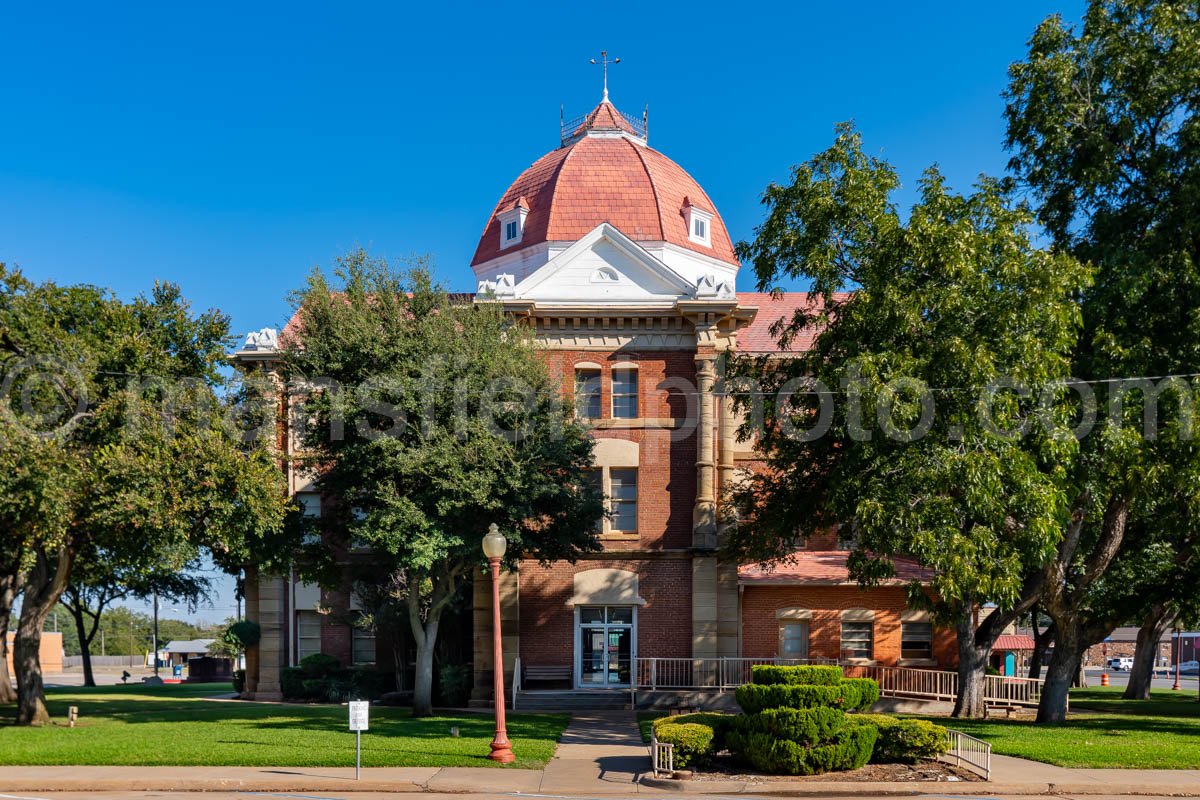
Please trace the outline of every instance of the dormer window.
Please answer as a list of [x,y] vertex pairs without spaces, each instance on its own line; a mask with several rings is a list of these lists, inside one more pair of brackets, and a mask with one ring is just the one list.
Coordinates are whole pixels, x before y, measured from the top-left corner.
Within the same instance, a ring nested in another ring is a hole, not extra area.
[[529,212],[528,204],[522,196],[508,209],[498,215],[501,233],[501,240],[500,245],[501,249],[513,246],[520,243],[523,237],[525,220]]
[[688,239],[692,242],[707,247],[711,247],[711,225],[713,218],[713,213],[692,204],[689,199],[685,198],[682,211],[688,230]]

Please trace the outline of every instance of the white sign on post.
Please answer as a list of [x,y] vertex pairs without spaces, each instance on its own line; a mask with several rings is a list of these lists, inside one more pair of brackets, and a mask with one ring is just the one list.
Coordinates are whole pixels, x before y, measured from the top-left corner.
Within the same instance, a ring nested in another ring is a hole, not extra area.
[[349,730],[353,732],[364,731],[368,731],[369,713],[369,701],[351,701],[348,703],[349,711]]
[[369,701],[350,701],[348,705],[349,711],[349,730],[356,733],[356,780],[360,779],[361,761],[361,732],[368,730],[369,714]]

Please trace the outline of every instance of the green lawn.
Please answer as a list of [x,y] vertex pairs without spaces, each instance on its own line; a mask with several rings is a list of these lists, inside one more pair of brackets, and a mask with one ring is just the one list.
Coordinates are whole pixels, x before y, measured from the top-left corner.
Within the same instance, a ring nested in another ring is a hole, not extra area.
[[[58,725],[42,728],[22,728],[11,725],[12,708],[0,708],[0,765],[354,766],[354,735],[347,730],[347,709],[343,706],[280,705],[203,699],[229,689],[227,684],[50,689],[47,693],[49,709]],[[467,715],[412,719],[407,709],[372,707],[369,732],[363,734],[362,765],[374,767],[425,766],[498,766],[487,757],[494,726],[490,715]],[[550,759],[570,716],[563,714],[520,714],[509,716],[507,726],[518,768],[540,768]],[[76,728],[65,728],[67,706],[79,706],[80,720]],[[453,726],[460,728],[460,738],[449,735]]]
[[1020,757],[1066,767],[1113,768],[1200,769],[1200,706],[1195,691],[1154,690],[1148,701],[1128,701],[1120,699],[1121,688],[1096,688],[1071,691],[1071,718],[1062,725],[1041,725],[1026,721],[937,719],[933,720],[990,742],[994,753]]

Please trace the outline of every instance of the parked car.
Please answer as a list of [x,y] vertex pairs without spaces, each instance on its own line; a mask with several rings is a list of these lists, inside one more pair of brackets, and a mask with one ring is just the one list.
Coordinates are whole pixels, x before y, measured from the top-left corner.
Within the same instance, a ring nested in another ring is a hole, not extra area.
[[1200,661],[1194,660],[1180,662],[1179,668],[1180,674],[1196,674],[1200,673]]
[[1118,671],[1131,671],[1133,664],[1133,657],[1114,657],[1109,659],[1108,665],[1111,670]]

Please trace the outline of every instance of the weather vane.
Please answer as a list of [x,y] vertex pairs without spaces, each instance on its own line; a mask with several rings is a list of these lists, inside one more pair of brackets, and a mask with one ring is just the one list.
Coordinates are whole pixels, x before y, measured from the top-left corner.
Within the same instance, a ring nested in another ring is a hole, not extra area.
[[610,64],[619,64],[621,59],[618,57],[611,60],[607,59],[607,50],[601,50],[601,60],[590,59],[590,63],[594,65],[598,64],[602,65],[603,75],[603,100],[608,101],[607,74],[607,69]]

